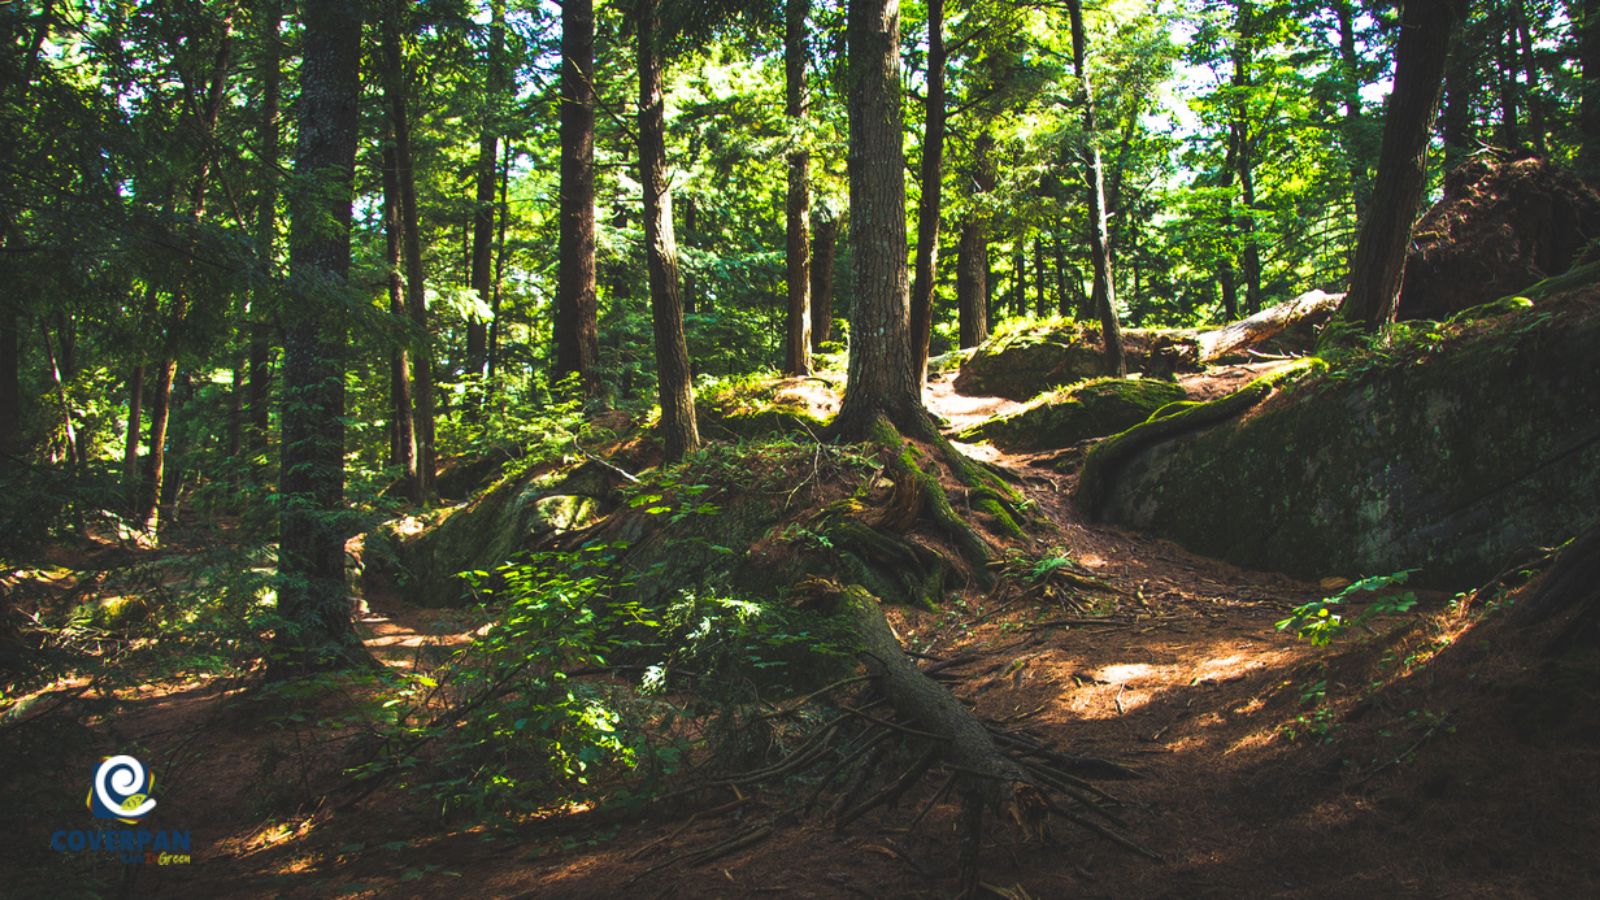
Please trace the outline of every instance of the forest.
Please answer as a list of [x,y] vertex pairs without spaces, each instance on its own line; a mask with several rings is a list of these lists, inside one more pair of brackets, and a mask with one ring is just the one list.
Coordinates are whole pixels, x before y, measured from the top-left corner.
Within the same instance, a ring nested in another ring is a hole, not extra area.
[[0,0],[0,808],[0,895],[20,897],[807,897],[1600,896],[1600,376],[1600,0]]

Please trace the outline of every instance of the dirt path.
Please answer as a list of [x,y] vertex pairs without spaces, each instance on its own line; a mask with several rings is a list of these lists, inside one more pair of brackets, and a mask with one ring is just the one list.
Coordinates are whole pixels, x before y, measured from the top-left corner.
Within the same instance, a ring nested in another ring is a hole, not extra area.
[[[1069,751],[1119,760],[1144,772],[1144,780],[1112,783],[1125,833],[1162,854],[1160,863],[1143,860],[1081,830],[1062,828],[1040,843],[999,822],[988,829],[983,850],[985,880],[1000,897],[1594,895],[1600,880],[1589,859],[1600,834],[1600,731],[1591,712],[1558,720],[1567,737],[1530,748],[1507,729],[1520,713],[1463,695],[1457,684],[1517,684],[1517,664],[1464,653],[1449,679],[1406,675],[1412,660],[1444,651],[1435,630],[1375,638],[1336,654],[1278,632],[1273,623],[1323,590],[1279,575],[1241,570],[1137,533],[1082,521],[1071,503],[1072,478],[1021,455],[987,455],[1025,485],[1042,521],[1033,526],[1041,557],[1056,557],[1102,586],[968,596],[937,612],[898,610],[891,615],[901,636],[929,655],[971,655],[952,690],[981,714]],[[580,808],[534,818],[502,833],[442,824],[400,781],[345,814],[317,804],[318,792],[344,780],[338,760],[361,757],[362,727],[348,720],[361,688],[289,703],[254,700],[234,682],[181,679],[98,702],[42,740],[85,750],[51,755],[39,749],[9,767],[10,784],[27,783],[32,808],[46,821],[82,813],[81,776],[97,754],[136,747],[166,774],[162,811],[194,830],[200,848],[191,870],[147,869],[121,888],[131,896],[511,897],[950,897],[958,850],[954,805],[937,802],[909,834],[907,824],[935,798],[935,785],[924,785],[894,808],[870,814],[840,835],[818,815],[785,826],[775,836],[698,868],[670,864],[676,856],[743,833],[792,801],[774,793],[710,797],[700,811],[639,818]],[[415,609],[378,594],[362,626],[375,655],[396,669],[429,669],[481,624],[449,611]],[[931,406],[954,427],[1007,409],[1008,400],[960,397],[938,382],[927,391]],[[37,844],[37,835],[17,822],[0,829],[0,841]],[[99,892],[116,892],[117,873],[78,873]],[[1392,690],[1360,694],[1374,673],[1394,670]],[[1368,697],[1323,716],[1322,696]],[[1564,770],[1590,772],[1576,785],[1549,777]],[[1225,373],[1241,383],[1271,363]],[[35,852],[25,863],[54,862]]]

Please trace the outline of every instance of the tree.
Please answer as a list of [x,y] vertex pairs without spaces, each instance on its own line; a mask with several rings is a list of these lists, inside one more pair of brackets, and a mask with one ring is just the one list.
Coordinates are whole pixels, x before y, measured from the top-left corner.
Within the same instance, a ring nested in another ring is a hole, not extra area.
[[274,640],[277,655],[272,671],[279,677],[352,664],[366,656],[353,628],[345,575],[343,500],[345,314],[341,308],[349,272],[352,185],[357,138],[361,18],[360,5],[309,0],[302,5],[303,36],[295,187],[290,196],[290,289],[285,299],[280,501],[278,613],[282,621]]
[[[270,0],[262,5],[259,38],[261,44],[257,75],[261,83],[260,160],[263,172],[263,184],[258,203],[257,236],[262,269],[273,272],[276,261],[277,211],[278,195],[275,171],[279,163],[282,41],[280,34],[282,14],[281,0]],[[247,447],[255,453],[265,449],[269,432],[270,352],[271,310],[275,294],[269,287],[261,287],[252,296],[249,343],[245,438]],[[271,285],[272,279],[263,279],[264,284]]]
[[945,92],[944,0],[928,0],[928,44],[924,139],[920,166],[921,192],[918,208],[914,274],[910,302],[912,344],[919,384],[925,379],[932,327],[942,199],[943,157],[946,126]]
[[809,0],[786,0],[785,76],[785,111],[791,122],[791,138],[795,143],[788,155],[788,180],[786,214],[787,311],[784,373],[794,375],[809,375],[811,346],[810,253],[809,228],[810,210],[809,155],[804,134],[806,119],[807,16],[809,11]]
[[811,286],[810,290],[812,351],[817,353],[831,337],[833,313],[834,265],[840,220],[830,211],[824,209],[816,218],[812,233],[812,245]]
[[[393,429],[390,464],[402,470],[407,495],[415,504],[426,501],[419,473],[410,355],[406,346],[402,343],[391,352],[390,376]],[[391,126],[389,130],[390,144],[384,148],[383,159],[385,258],[389,268],[388,291],[391,314],[402,321],[407,318],[404,281],[402,272],[404,224],[401,212],[398,170]]]
[[676,461],[700,446],[694,406],[692,379],[684,330],[680,272],[672,221],[670,188],[666,171],[665,109],[662,76],[666,34],[662,27],[659,0],[639,0],[636,10],[638,76],[639,80],[638,143],[640,181],[644,196],[645,236],[663,442],[667,461]]
[[557,299],[554,338],[555,376],[577,375],[584,396],[597,396],[600,386],[596,369],[598,353],[595,247],[594,168],[594,16],[592,0],[565,0],[562,6],[560,140],[560,222]]
[[1389,102],[1375,180],[1372,207],[1362,226],[1353,262],[1349,294],[1341,310],[1342,317],[1373,332],[1394,321],[1412,227],[1426,183],[1427,154],[1433,119],[1437,115],[1451,35],[1460,11],[1456,2],[1409,0],[1403,6],[1393,89]]
[[394,145],[394,167],[397,184],[406,293],[405,304],[414,330],[411,362],[415,437],[417,444],[418,494],[425,499],[434,496],[437,467],[435,432],[433,365],[412,146],[408,85],[402,40],[403,0],[385,0],[381,25],[380,60],[384,98]]
[[865,437],[882,416],[907,433],[922,434],[930,429],[922,402],[915,356],[911,345],[907,278],[903,134],[899,64],[899,12],[897,0],[850,0],[847,14],[848,67],[850,240],[855,262],[847,385],[834,428],[843,437]]
[[[480,306],[489,303],[493,293],[492,255],[495,217],[495,195],[499,140],[503,122],[501,106],[510,81],[505,49],[505,0],[491,0],[491,19],[487,61],[488,72],[485,86],[483,119],[480,132],[478,160],[475,169],[475,186],[470,257],[470,288],[476,292]],[[467,331],[467,365],[469,374],[481,377],[486,374],[488,358],[488,325],[480,316],[469,316]]]
[[1095,278],[1097,311],[1100,318],[1107,371],[1117,377],[1125,377],[1127,373],[1126,359],[1116,305],[1116,296],[1106,219],[1104,177],[1097,137],[1097,129],[1092,90],[1085,59],[1085,35],[1081,0],[1067,0],[1071,24],[1073,67],[1078,80],[1084,135],[1082,154],[1088,188],[1090,239]]

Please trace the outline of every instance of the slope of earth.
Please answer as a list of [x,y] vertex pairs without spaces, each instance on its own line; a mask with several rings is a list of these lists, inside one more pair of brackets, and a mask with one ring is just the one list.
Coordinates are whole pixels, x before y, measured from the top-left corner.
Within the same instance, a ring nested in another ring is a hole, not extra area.
[[[944,662],[953,692],[991,721],[1067,752],[1117,760],[1145,774],[1141,780],[1104,783],[1127,835],[1162,858],[1153,862],[1074,827],[1034,840],[999,822],[987,829],[981,853],[986,891],[1005,897],[1336,896],[1593,896],[1600,886],[1590,855],[1600,836],[1600,679],[1594,654],[1547,662],[1536,653],[1544,634],[1515,630],[1499,611],[1518,594],[1499,586],[1460,601],[1424,592],[1418,610],[1317,648],[1274,627],[1295,607],[1338,589],[1236,568],[1117,527],[1082,522],[1070,501],[1073,478],[1033,464],[1040,458],[990,451],[1042,512],[1038,537],[1050,549],[1031,564],[1069,575],[1066,580],[1020,576],[993,593],[968,592],[937,612],[893,611],[900,637],[932,666]],[[812,782],[798,779],[791,790],[730,788],[696,805],[617,815],[602,807],[554,810],[496,829],[445,820],[402,786],[390,785],[354,804],[336,789],[348,780],[342,768],[364,758],[360,683],[322,683],[295,697],[259,697],[239,681],[178,677],[156,685],[74,694],[63,684],[0,731],[7,766],[0,787],[7,808],[29,810],[0,824],[9,889],[20,896],[603,897],[951,897],[959,848],[956,804],[941,800],[935,782],[836,834],[824,815],[799,819],[772,836],[695,866],[683,857],[733,837],[806,793]],[[164,826],[193,829],[196,861],[189,867],[127,867],[64,858],[46,849],[51,829],[82,826],[84,777],[100,754],[130,750],[143,754],[161,774]],[[422,610],[376,593],[363,631],[386,665],[426,671],[483,624],[463,610]],[[1222,389],[1199,380],[1185,386],[1201,397]],[[949,420],[961,418],[932,391],[932,403]]]

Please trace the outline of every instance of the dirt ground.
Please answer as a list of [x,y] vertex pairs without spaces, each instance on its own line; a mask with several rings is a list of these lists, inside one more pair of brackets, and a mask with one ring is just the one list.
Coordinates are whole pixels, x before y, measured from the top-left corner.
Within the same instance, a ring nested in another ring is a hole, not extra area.
[[[1419,610],[1317,648],[1274,627],[1294,607],[1337,589],[1232,567],[1122,529],[1084,523],[1071,504],[1072,478],[1018,456],[990,455],[1022,482],[1047,522],[1040,537],[1106,586],[1074,600],[1036,592],[999,601],[973,592],[940,612],[894,611],[896,630],[930,658],[972,657],[954,671],[953,691],[982,715],[1068,751],[1120,761],[1145,777],[1107,783],[1125,834],[1161,856],[1152,862],[1081,829],[1059,825],[1041,842],[991,817],[981,855],[986,890],[999,897],[1600,896],[1600,666],[1593,655],[1550,661],[1537,652],[1549,632],[1519,629],[1492,608],[1507,597],[1422,595]],[[938,798],[936,781],[837,834],[822,815],[799,820],[759,843],[696,868],[673,860],[736,833],[791,802],[784,790],[710,795],[698,806],[620,818],[603,808],[563,810],[499,831],[448,825],[402,790],[387,787],[350,808],[308,806],[289,816],[282,811],[341,782],[355,732],[336,723],[357,698],[337,690],[265,701],[240,682],[181,677],[108,695],[61,685],[41,701],[62,707],[4,731],[0,843],[6,896],[337,897],[950,897],[956,889],[956,804]],[[97,757],[137,747],[158,774],[162,825],[192,830],[196,853],[192,866],[123,866],[68,859],[47,850],[51,830],[85,826],[82,795]],[[477,627],[457,612],[408,608],[386,597],[368,597],[367,642],[387,665],[424,668]],[[981,398],[945,403],[938,385],[929,400],[951,424],[1003,410]],[[1330,580],[1375,573],[1327,572]]]

